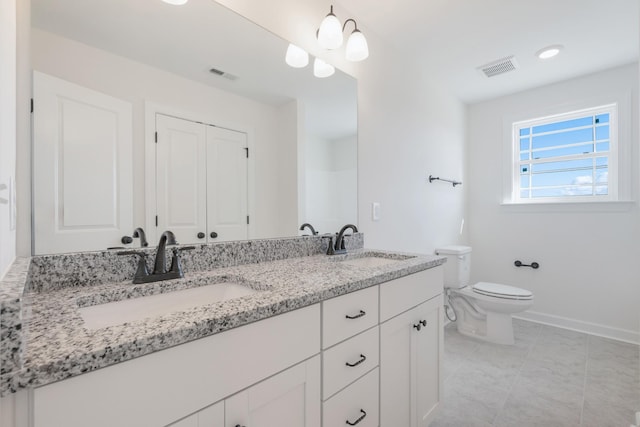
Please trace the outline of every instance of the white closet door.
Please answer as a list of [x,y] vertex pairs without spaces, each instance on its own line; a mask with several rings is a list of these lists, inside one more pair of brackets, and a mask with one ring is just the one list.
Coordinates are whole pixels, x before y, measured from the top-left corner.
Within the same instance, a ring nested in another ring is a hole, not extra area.
[[156,118],[157,140],[157,172],[157,195],[158,235],[166,230],[171,230],[180,244],[206,242],[206,196],[206,127],[199,123],[158,114]]
[[208,227],[207,234],[210,242],[237,240],[246,240],[248,227],[247,190],[247,167],[248,163],[247,152],[247,134],[240,132],[217,127],[207,126],[207,223]]
[[121,246],[120,238],[133,232],[132,181],[132,107],[129,103],[39,72],[34,72],[34,113],[33,182],[35,254],[41,254],[105,249],[111,246]]

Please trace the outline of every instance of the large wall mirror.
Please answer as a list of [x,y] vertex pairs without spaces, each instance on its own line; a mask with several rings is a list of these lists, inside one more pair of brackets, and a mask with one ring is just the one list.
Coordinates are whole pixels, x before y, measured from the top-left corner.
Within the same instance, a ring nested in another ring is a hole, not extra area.
[[[357,222],[357,80],[337,70],[334,75],[321,79],[313,76],[313,57],[306,68],[292,69],[283,61],[289,43],[212,0],[191,0],[183,6],[173,6],[158,0],[137,1],[121,0],[32,0],[31,59],[34,76],[34,254],[106,249],[110,246],[136,247],[140,240],[122,244],[120,236],[104,244],[94,231],[122,227],[122,236],[131,236],[135,227],[145,227],[151,245],[164,229],[181,232],[179,243],[203,243],[229,240],[295,236],[301,223],[309,222],[321,233],[337,231],[343,224]],[[233,178],[240,156],[221,157],[235,144],[248,156],[244,178]],[[129,145],[110,145],[125,118],[130,116]],[[117,105],[113,109],[95,119],[91,111],[103,110],[102,105]],[[242,214],[243,230],[226,233]],[[38,147],[57,138],[61,140],[45,150]],[[155,136],[171,145],[156,148]],[[114,169],[124,166],[130,172],[119,176]],[[230,181],[234,184],[216,192],[212,190]],[[228,190],[241,185],[246,194]]]

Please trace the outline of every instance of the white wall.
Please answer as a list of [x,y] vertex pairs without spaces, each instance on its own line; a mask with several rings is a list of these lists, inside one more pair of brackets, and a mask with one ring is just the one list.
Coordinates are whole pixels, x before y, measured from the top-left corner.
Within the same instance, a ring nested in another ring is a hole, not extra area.
[[306,142],[306,216],[300,220],[311,223],[320,234],[338,232],[344,224],[357,222],[357,135],[333,140],[328,140],[319,136],[307,135]]
[[[505,283],[529,289],[535,294],[534,308],[523,316],[531,319],[633,341],[639,341],[640,301],[639,263],[640,259],[640,215],[637,203],[573,205],[515,206],[501,205],[503,198],[503,159],[505,135],[503,122],[517,116],[540,117],[547,111],[555,111],[585,101],[599,102],[622,94],[622,99],[631,94],[626,111],[619,112],[626,117],[626,130],[622,119],[621,145],[628,144],[620,159],[626,177],[620,184],[621,192],[638,201],[639,166],[638,131],[638,70],[635,64],[473,105],[468,109],[468,192],[469,237],[472,248],[472,280]],[[537,261],[541,266],[538,271],[514,268],[513,263],[517,258],[526,263]]]
[[[286,163],[290,160],[280,152],[282,140],[284,121],[291,119],[295,124],[295,115],[285,114],[279,108],[263,104],[214,88],[188,80],[164,71],[34,28],[31,32],[31,52],[33,69],[61,78],[130,102],[133,106],[134,124],[133,132],[134,142],[133,162],[134,166],[134,224],[144,226],[145,213],[144,128],[144,102],[149,101],[178,112],[192,113],[199,117],[208,117],[210,123],[243,130],[249,129],[252,143],[251,161],[255,164],[254,189],[255,199],[252,222],[257,233],[252,237],[268,237],[281,236],[284,230],[289,230],[288,235],[296,235],[296,219],[282,214],[282,210],[297,205],[296,189],[286,192],[292,174],[295,181],[295,171],[288,171]],[[29,165],[29,159],[22,157],[20,165]],[[25,198],[30,197],[26,189],[20,194]],[[295,148],[295,144],[288,143],[287,147]],[[20,235],[20,240],[29,239],[24,235]],[[285,180],[284,186],[279,180]]]
[[16,234],[13,193],[15,192],[16,140],[16,68],[17,64],[16,47],[17,16],[15,0],[2,0],[0,4],[0,95],[0,147],[0,280],[5,275],[6,271],[15,258],[16,252]]
[[[430,253],[439,245],[460,243],[460,224],[464,214],[464,186],[455,188],[441,183],[428,184],[427,178],[430,173],[464,181],[465,106],[450,94],[440,91],[436,83],[429,80],[413,60],[411,52],[403,52],[388,46],[364,25],[359,24],[369,43],[370,57],[364,62],[353,64],[343,60],[344,51],[323,52],[316,46],[315,31],[328,10],[328,3],[318,0],[276,0],[265,2],[246,0],[218,0],[218,1],[280,36],[329,61],[358,79],[358,228],[365,232],[366,247]],[[381,219],[378,223],[371,220],[371,204],[374,200],[381,203]],[[342,20],[351,15],[338,2],[333,10]]]

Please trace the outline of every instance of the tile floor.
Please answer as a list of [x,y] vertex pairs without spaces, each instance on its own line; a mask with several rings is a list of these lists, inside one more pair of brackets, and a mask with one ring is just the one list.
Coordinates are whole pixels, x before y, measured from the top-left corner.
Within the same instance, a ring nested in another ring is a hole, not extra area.
[[489,426],[514,427],[629,427],[635,419],[635,412],[640,411],[640,346],[633,345],[576,332],[514,319],[516,343],[512,347],[490,344],[460,335],[452,323],[445,328],[444,399],[441,412],[431,427],[453,426],[458,427],[485,427]]

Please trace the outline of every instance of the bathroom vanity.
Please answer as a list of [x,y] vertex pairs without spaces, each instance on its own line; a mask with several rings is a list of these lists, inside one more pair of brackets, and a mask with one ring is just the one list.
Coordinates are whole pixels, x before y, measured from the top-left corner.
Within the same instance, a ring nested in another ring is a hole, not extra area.
[[[44,259],[31,258],[23,306],[24,324],[18,369],[3,376],[2,387],[3,399],[17,398],[16,427],[133,426],[227,427],[246,426],[426,426],[435,415],[442,395],[441,365],[443,345],[442,325],[443,258],[358,249],[351,248],[346,255],[325,256],[320,237],[205,245],[184,256],[185,278],[143,285],[111,281],[123,274],[133,274],[135,259],[124,267],[105,268],[106,283],[91,283],[91,278],[76,282],[49,274],[49,280],[37,277],[46,265],[84,274],[73,262],[84,263],[92,255],[93,265],[124,258],[105,253],[84,253],[80,262],[71,255],[59,255]],[[125,323],[102,313],[98,323],[87,322],[85,307],[129,307],[118,304],[163,295],[180,295],[183,290],[230,283],[251,288],[253,292]],[[217,259],[207,267],[205,260]]]

